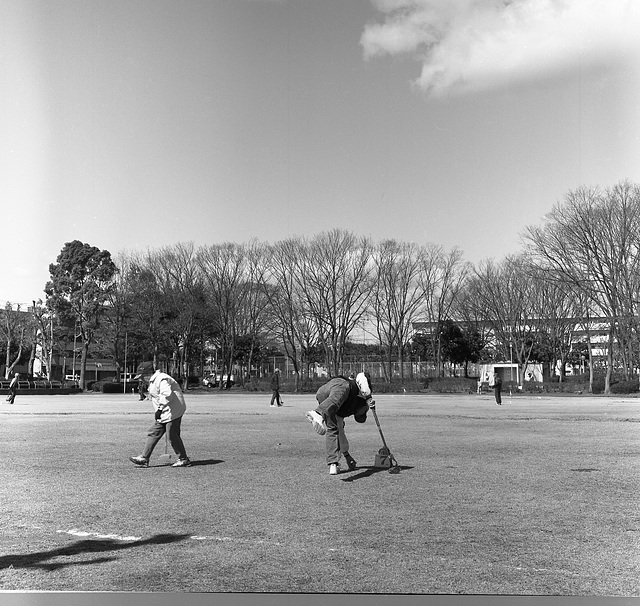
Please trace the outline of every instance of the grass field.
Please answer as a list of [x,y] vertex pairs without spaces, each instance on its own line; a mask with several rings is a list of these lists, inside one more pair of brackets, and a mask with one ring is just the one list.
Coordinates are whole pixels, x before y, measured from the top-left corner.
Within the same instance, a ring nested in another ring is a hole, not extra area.
[[371,417],[364,426],[346,420],[351,449],[359,469],[329,477],[324,459],[324,439],[315,434],[303,414],[314,404],[313,395],[286,395],[284,408],[268,408],[270,394],[188,393],[183,437],[194,467],[178,469],[154,464],[165,447],[161,441],[148,469],[134,468],[127,456],[140,453],[152,417],[150,404],[132,395],[19,396],[14,405],[0,404],[2,433],[0,569],[0,589],[27,591],[206,592],[258,592],[616,596],[640,596],[640,513],[638,497],[640,399],[595,397],[504,397],[504,406],[496,407],[491,396],[379,396],[377,409],[384,435],[402,470],[397,476],[372,467],[382,440]]

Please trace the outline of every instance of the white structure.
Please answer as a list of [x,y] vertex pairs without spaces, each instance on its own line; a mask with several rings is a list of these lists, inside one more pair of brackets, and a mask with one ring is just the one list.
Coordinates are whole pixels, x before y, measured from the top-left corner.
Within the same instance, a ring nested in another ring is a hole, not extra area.
[[[496,371],[503,382],[513,382],[519,384],[518,363],[491,363],[485,364],[479,366],[480,374],[480,382],[492,384],[494,374]],[[524,367],[522,377],[523,381],[530,381],[543,382],[542,364],[536,363],[530,363]]]

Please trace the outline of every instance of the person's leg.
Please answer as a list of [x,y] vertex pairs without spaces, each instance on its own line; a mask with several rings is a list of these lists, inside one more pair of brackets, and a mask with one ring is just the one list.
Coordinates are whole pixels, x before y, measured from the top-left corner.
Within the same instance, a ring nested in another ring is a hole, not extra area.
[[338,435],[339,449],[342,454],[348,453],[349,449],[349,443],[345,433],[345,422],[343,417],[336,416],[338,429]]
[[277,392],[276,390],[272,390],[272,397],[270,402],[270,406],[275,406],[274,401],[276,400]]
[[345,425],[344,418],[337,416],[339,434],[338,436],[340,453],[344,456],[346,462],[349,469],[352,470],[356,469],[357,463],[350,454],[349,451],[350,446],[345,432]]
[[327,429],[325,437],[326,457],[328,465],[339,463],[340,454],[339,443],[339,433],[337,419],[335,412],[331,410],[327,411],[322,410],[321,412]]
[[174,451],[180,460],[187,460],[188,458],[185,447],[180,434],[182,417],[180,417],[167,423],[167,430],[169,434],[169,440]]
[[164,434],[166,430],[166,425],[157,421],[151,426],[148,432],[146,441],[142,456],[143,457],[148,460],[150,457],[156,445],[161,438]]

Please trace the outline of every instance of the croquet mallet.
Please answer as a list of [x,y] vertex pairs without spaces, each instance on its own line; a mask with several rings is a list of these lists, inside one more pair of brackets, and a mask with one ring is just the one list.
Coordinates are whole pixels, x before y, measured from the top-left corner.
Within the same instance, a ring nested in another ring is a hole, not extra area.
[[166,465],[171,464],[172,458],[172,454],[168,453],[168,436],[166,430],[165,432],[165,450],[164,454],[160,455],[159,459],[159,463],[162,465]]
[[383,448],[381,448],[375,458],[374,466],[378,468],[388,468],[390,473],[396,474],[400,472],[400,468],[395,458],[387,446],[376,412],[375,407],[371,408],[371,409],[383,443]]

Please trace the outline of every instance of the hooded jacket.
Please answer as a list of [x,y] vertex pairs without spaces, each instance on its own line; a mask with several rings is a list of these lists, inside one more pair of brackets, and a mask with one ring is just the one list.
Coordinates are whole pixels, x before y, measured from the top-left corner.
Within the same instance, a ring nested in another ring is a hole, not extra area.
[[316,398],[324,411],[328,412],[335,411],[336,415],[344,418],[353,415],[357,422],[362,423],[366,422],[366,414],[369,408],[361,394],[359,387],[356,381],[341,377],[335,377],[320,387],[316,395]]
[[186,412],[186,406],[183,393],[177,381],[167,374],[158,370],[150,377],[148,388],[148,393],[154,407],[155,411],[161,410],[160,423],[167,423],[180,417]]

